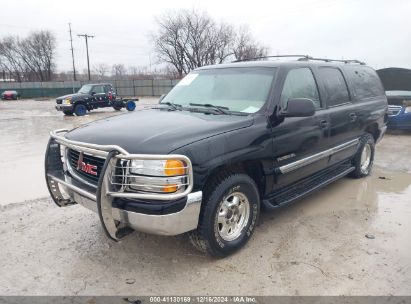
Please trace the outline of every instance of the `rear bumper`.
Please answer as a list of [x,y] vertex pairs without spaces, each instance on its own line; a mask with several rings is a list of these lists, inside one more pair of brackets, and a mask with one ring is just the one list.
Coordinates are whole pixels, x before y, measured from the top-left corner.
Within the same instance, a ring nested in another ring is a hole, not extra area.
[[12,100],[17,98],[14,96],[7,95],[0,97],[4,100]]
[[[52,132],[46,153],[45,166],[46,179],[50,194],[57,205],[63,207],[78,203],[91,210],[98,213],[105,232],[110,238],[117,240],[121,238],[119,231],[126,226],[139,231],[160,235],[177,235],[197,228],[202,200],[202,191],[192,192],[192,166],[189,159],[181,155],[139,155],[129,154],[120,147],[112,146],[100,146],[76,142],[65,139],[63,135],[59,137],[58,132]],[[184,192],[168,194],[153,194],[129,192],[113,189],[110,185],[110,180],[116,158],[127,158],[132,159],[137,158],[160,159],[162,157],[184,159],[189,169],[189,185]],[[97,189],[92,189],[83,184],[67,170],[67,166],[62,160],[61,146],[79,149],[87,153],[106,157],[105,164],[101,173]],[[168,206],[158,211],[150,207],[155,206]],[[121,154],[113,154],[106,151],[116,151]],[[122,201],[116,204],[116,200]],[[134,205],[133,209],[129,205]]]

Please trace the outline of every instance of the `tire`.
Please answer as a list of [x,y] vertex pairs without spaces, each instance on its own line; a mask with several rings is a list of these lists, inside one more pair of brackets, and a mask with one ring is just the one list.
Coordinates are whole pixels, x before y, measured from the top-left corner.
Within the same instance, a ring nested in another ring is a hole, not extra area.
[[375,143],[374,138],[371,134],[367,133],[360,138],[360,143],[359,148],[356,154],[353,159],[352,163],[355,168],[355,170],[348,175],[355,178],[361,178],[370,175],[372,169],[375,151]]
[[71,110],[63,110],[64,115],[68,116],[72,116],[73,115],[73,111]]
[[123,102],[121,101],[115,101],[113,105],[113,109],[117,111],[120,111],[123,107]]
[[81,104],[77,104],[74,109],[74,113],[78,116],[83,116],[87,113],[87,109],[85,105]]
[[126,105],[126,109],[129,111],[134,111],[136,107],[136,105],[134,101],[130,100],[131,101],[127,101]]
[[233,253],[245,245],[250,238],[255,228],[260,212],[260,201],[259,192],[257,186],[252,178],[245,174],[239,173],[228,173],[226,172],[216,177],[209,184],[204,191],[204,199],[197,230],[189,232],[189,238],[194,247],[215,257],[224,257]]

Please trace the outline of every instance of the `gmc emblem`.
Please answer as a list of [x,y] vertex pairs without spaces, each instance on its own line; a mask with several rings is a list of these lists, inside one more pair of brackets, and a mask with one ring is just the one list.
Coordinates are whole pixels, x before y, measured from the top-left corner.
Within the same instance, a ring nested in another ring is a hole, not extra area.
[[80,152],[78,161],[77,162],[77,169],[92,175],[97,176],[97,166],[86,163],[83,160],[83,152]]

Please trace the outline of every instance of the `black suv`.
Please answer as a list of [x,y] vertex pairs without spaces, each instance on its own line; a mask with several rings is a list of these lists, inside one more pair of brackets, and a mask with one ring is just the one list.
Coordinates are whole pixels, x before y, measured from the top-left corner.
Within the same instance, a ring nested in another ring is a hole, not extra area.
[[108,83],[101,83],[97,84],[84,84],[77,93],[58,97],[56,100],[56,109],[63,112],[66,115],[71,115],[75,114],[78,116],[82,116],[93,109],[108,107],[112,107],[116,110],[121,110],[124,106],[128,111],[133,111],[136,106],[133,100],[116,99],[116,93],[112,85]]
[[73,130],[52,131],[46,155],[46,179],[51,195],[58,206],[67,206],[78,203],[98,213],[104,230],[110,238],[117,240],[129,233],[132,229],[160,235],[175,235],[188,232],[191,240],[196,247],[215,256],[226,256],[244,245],[253,233],[261,208],[274,209],[285,205],[346,175],[357,178],[369,175],[373,164],[375,146],[386,130],[387,100],[379,78],[374,70],[357,61],[342,62],[317,59],[305,56],[293,61],[251,61],[203,67],[193,71],[183,79],[153,108],[94,122]]

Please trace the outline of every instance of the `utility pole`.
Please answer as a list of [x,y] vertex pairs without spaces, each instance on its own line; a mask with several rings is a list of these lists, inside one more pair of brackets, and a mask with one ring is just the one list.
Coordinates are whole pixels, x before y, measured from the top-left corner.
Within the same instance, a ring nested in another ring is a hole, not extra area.
[[87,58],[88,75],[88,79],[91,80],[90,71],[89,59],[88,44],[88,38],[93,38],[96,36],[85,34],[78,34],[77,36],[86,38],[85,39],[86,44]]
[[72,61],[73,69],[73,78],[75,82],[76,80],[76,74],[75,65],[74,56],[73,43],[72,36],[71,23],[69,23],[70,42],[71,44]]

